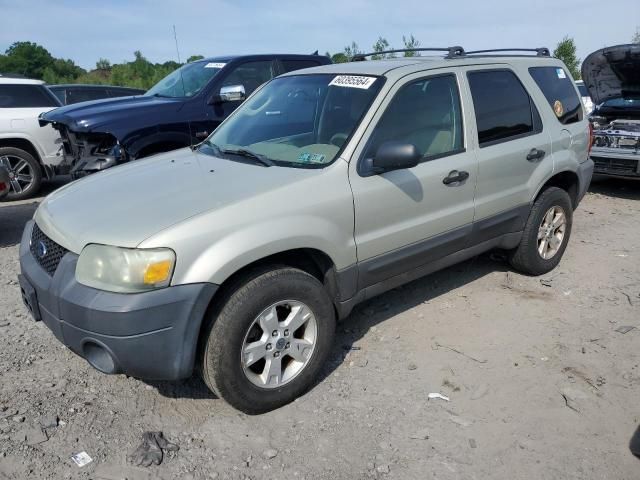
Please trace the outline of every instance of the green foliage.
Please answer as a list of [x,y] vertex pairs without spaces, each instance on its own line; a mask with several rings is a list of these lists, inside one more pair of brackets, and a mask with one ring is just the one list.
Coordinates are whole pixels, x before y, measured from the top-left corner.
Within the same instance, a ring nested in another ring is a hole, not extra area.
[[346,46],[344,49],[343,55],[349,60],[346,61],[350,61],[350,59],[354,56],[358,54],[364,53],[359,48],[358,44],[354,41],[352,41],[351,45]]
[[[43,46],[30,42],[16,42],[7,49],[4,55],[0,55],[0,72],[21,74],[30,78],[41,79],[49,84],[70,83],[107,84],[148,89],[171,72],[182,65],[172,60],[162,63],[150,63],[140,51],[135,51],[133,60],[113,65],[108,59],[100,58],[96,63],[96,70],[87,71],[76,65],[72,60],[53,57]],[[193,61],[204,58],[200,55],[192,55],[187,61]]]
[[635,44],[640,44],[640,27],[636,27],[636,30],[632,38],[631,42]]
[[574,80],[577,80],[581,78],[580,71],[580,65],[581,61],[576,57],[576,46],[572,37],[565,36],[558,44],[553,53],[553,56],[563,61],[567,67]]
[[340,52],[333,55],[329,55],[333,63],[345,63],[350,61],[350,57],[349,57],[344,53]]
[[386,58],[393,58],[395,54],[382,54],[382,52],[386,50],[391,50],[393,49],[390,45],[386,38],[380,36],[373,46],[373,51],[378,53],[371,56],[371,60],[378,60]]
[[[402,38],[404,45],[404,49],[412,49],[420,47],[420,41],[415,38],[411,33],[410,36],[405,38],[404,34]],[[420,56],[420,52],[404,52],[404,57],[409,57]]]
[[192,55],[187,59],[187,63],[193,62],[195,61],[204,59],[205,57],[201,55]]

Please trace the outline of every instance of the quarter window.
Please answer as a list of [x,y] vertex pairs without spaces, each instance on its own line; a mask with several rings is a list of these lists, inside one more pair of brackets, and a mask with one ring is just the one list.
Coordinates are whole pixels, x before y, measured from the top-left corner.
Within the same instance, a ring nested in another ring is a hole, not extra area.
[[[562,67],[533,67],[529,68],[529,73],[540,88],[559,121],[563,124],[569,124],[581,121],[583,118],[583,110],[581,101],[578,97],[572,78]],[[586,90],[585,85],[578,87]],[[588,96],[588,93],[583,93],[582,96]]]
[[468,77],[474,106],[478,132],[479,146],[483,147],[529,134],[534,132],[534,123],[538,124],[539,118],[528,94],[519,80],[513,72],[508,70],[470,71]]
[[425,160],[430,158],[458,152],[463,150],[462,124],[459,94],[455,75],[444,75],[418,80],[403,86],[391,101],[375,129],[365,153],[366,158],[372,158],[381,144],[390,141],[414,144]]

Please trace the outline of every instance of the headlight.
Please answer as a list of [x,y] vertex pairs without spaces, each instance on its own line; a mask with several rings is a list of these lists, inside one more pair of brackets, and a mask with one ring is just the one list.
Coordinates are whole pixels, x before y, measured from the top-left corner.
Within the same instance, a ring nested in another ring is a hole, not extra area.
[[98,289],[114,292],[127,293],[142,292],[168,286],[170,282],[175,264],[175,253],[169,249],[133,249],[94,244],[89,244],[82,251],[76,266],[76,278],[79,283]]

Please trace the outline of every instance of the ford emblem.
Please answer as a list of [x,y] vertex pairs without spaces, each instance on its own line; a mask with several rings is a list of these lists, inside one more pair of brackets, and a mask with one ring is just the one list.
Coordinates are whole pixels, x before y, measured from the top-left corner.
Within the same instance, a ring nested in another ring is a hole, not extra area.
[[46,256],[47,252],[47,248],[44,242],[40,241],[37,243],[36,250],[37,254],[40,259],[42,259]]

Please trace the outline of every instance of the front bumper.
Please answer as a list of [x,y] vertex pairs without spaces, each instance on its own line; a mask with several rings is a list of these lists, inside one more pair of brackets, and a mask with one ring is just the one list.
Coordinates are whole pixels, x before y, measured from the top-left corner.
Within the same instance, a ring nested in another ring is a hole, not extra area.
[[82,285],[75,280],[76,254],[66,252],[52,277],[39,265],[30,250],[29,245],[34,222],[30,221],[25,228],[20,247],[20,284],[25,302],[36,319],[40,318],[61,342],[103,373],[123,373],[140,378],[158,380],[172,380],[189,377],[194,367],[200,327],[208,305],[218,286],[206,283],[175,286],[143,293],[127,294],[106,292]]

